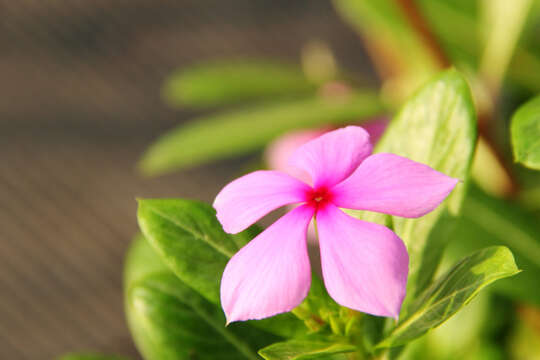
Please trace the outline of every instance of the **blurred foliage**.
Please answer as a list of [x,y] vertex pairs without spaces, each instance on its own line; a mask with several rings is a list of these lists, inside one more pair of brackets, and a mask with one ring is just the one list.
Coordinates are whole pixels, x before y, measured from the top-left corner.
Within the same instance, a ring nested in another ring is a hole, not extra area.
[[465,258],[443,275],[415,299],[405,317],[400,319],[399,323],[389,333],[375,348],[381,348],[402,345],[422,335],[429,330],[441,324],[455,313],[463,306],[470,302],[480,290],[494,281],[517,274],[519,270],[516,266],[512,253],[504,246],[484,248]]
[[316,83],[310,82],[301,69],[290,65],[273,63],[266,61],[239,61],[235,62],[217,62],[197,65],[174,74],[168,79],[164,87],[163,94],[168,103],[175,106],[202,107],[225,105],[257,100],[266,100],[274,98],[314,94],[316,90]]
[[[181,199],[144,199],[139,202],[138,221],[145,237],[136,239],[126,259],[126,312],[135,341],[146,359],[258,358],[257,352],[266,359],[484,359],[538,359],[540,349],[529,344],[540,343],[540,227],[540,174],[524,167],[539,169],[540,108],[538,98],[525,102],[540,92],[540,0],[333,0],[337,12],[359,34],[381,79],[381,89],[369,89],[347,69],[342,69],[328,44],[312,40],[301,52],[301,67],[263,60],[237,60],[200,64],[175,72],[164,84],[163,97],[173,107],[183,106],[201,111],[194,119],[174,129],[155,142],[144,155],[138,167],[147,175],[157,175],[259,150],[275,138],[291,130],[361,123],[376,115],[396,113],[376,150],[397,153],[428,165],[462,181],[451,196],[435,212],[416,220],[355,211],[350,214],[392,227],[407,244],[411,260],[408,293],[399,322],[355,312],[340,306],[327,296],[322,281],[315,275],[308,298],[290,313],[261,321],[253,321],[223,327],[225,319],[219,307],[219,278],[229,258],[260,231],[256,227],[234,237],[223,232],[210,205]],[[473,301],[479,291],[495,280],[494,284]],[[517,164],[510,162],[512,149]]]
[[519,268],[524,271],[510,280],[503,280],[494,285],[493,290],[510,297],[540,306],[540,288],[538,284],[540,277],[540,242],[538,238],[540,231],[540,225],[537,218],[520,208],[516,203],[502,200],[488,195],[473,185],[463,205],[462,215],[455,227],[451,242],[445,256],[454,260],[472,251],[491,245],[503,245],[508,247],[512,250]]
[[375,93],[368,91],[352,93],[343,98],[329,98],[313,97],[264,105],[253,106],[239,110],[233,110],[220,114],[206,116],[174,129],[151,146],[140,162],[140,168],[145,174],[153,175],[204,163],[263,148],[270,140],[288,131],[302,128],[315,127],[331,124],[342,124],[380,114],[384,108]]

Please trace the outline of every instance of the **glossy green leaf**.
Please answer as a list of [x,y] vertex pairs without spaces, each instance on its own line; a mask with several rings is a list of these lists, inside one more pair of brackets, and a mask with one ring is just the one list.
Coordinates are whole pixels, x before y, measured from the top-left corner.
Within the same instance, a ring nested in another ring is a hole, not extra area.
[[513,252],[517,265],[524,271],[514,278],[499,281],[491,287],[494,291],[511,297],[515,299],[540,306],[540,288],[537,283],[540,276],[540,225],[535,217],[521,209],[518,205],[487,195],[474,185],[469,191],[463,205],[462,215],[458,221],[455,229],[454,236],[444,257],[450,260],[456,259],[467,253],[492,245],[505,245]]
[[[222,274],[228,260],[245,244],[252,239],[256,230],[249,229],[239,234],[233,235],[224,232],[221,225],[216,218],[215,211],[210,205],[200,202],[181,199],[139,199],[138,217],[139,225],[143,233],[158,254],[182,282],[194,289],[214,304],[219,304],[219,285]],[[292,315],[288,313],[253,323],[257,326],[285,337],[290,337],[304,332],[305,326]]]
[[515,161],[516,161],[530,168],[540,170],[540,96],[537,96],[518,109],[512,118],[511,127],[511,136]]
[[398,323],[376,347],[381,348],[397,346],[404,344],[422,335],[429,330],[439,325],[449,318],[462,307],[472,300],[480,290],[494,281],[517,274],[519,271],[514,261],[513,255],[508,248],[500,246],[498,247],[490,247],[479,251],[463,259],[422,293],[411,305],[411,310],[407,316],[401,319]]
[[343,344],[332,341],[321,341],[303,340],[299,339],[285,342],[275,343],[259,351],[259,353],[265,360],[298,360],[321,359],[332,359],[336,360],[341,359],[345,360],[348,357],[342,356],[338,354],[351,353],[355,351],[355,347],[349,344]]
[[223,61],[200,64],[193,67],[177,71],[167,79],[163,91],[164,96],[168,103],[174,106],[207,107],[254,100],[315,93],[316,86],[306,78],[299,67],[265,61]]
[[235,237],[224,232],[215,215],[215,211],[210,205],[199,202],[181,199],[140,199],[138,210],[138,221],[141,230],[150,243],[162,257],[164,261],[182,281],[188,284],[212,302],[217,303],[219,298],[219,284],[220,276],[229,258],[237,252],[249,239],[247,232]]
[[376,94],[368,92],[352,94],[346,97],[334,98],[314,97],[300,100],[288,101],[270,105],[260,105],[235,111],[201,117],[177,128],[166,134],[151,146],[143,157],[139,165],[141,170],[148,175],[154,175],[233,156],[259,149],[275,137],[293,129],[346,123],[382,113],[383,108]]
[[143,237],[139,236],[134,242],[127,255],[125,267],[125,306],[128,323],[136,344],[146,360],[219,359],[257,359],[256,350],[280,338],[259,330],[246,323],[238,323],[225,327],[225,318],[220,308],[208,301],[177,278]]
[[103,355],[86,353],[82,354],[77,354],[73,353],[75,354],[68,354],[61,357],[57,360],[127,360],[127,358],[118,356],[110,355]]
[[[434,211],[418,219],[409,219],[398,217],[392,217],[394,229],[407,245],[410,257],[410,268],[408,284],[408,302],[428,285],[437,266],[445,243],[448,239],[452,225],[452,217],[458,213],[464,196],[465,183],[468,179],[476,138],[476,117],[470,91],[465,78],[454,70],[448,70],[426,84],[410,99],[405,104],[390,124],[376,147],[376,151],[394,153],[428,165],[435,169],[452,177],[462,180],[447,199]],[[431,233],[435,227],[437,233]]]

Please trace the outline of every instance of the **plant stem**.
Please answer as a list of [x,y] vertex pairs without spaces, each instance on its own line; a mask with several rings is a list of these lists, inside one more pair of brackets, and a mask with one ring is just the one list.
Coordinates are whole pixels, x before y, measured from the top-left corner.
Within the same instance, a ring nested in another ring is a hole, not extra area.
[[441,68],[445,68],[451,66],[451,62],[430,29],[428,22],[425,19],[414,0],[396,0],[410,24],[411,26],[417,33],[431,53],[433,57],[437,62]]
[[[445,68],[452,65],[452,63],[441,46],[431,30],[428,23],[421,12],[414,0],[395,0],[402,9],[412,28],[416,31],[418,35],[423,41],[432,54],[433,58],[437,61],[441,68]],[[478,130],[479,136],[482,136],[493,151],[497,159],[507,174],[511,184],[509,191],[509,196],[513,197],[519,192],[519,185],[513,174],[511,166],[506,160],[496,143],[489,129],[493,118],[493,114],[491,109],[481,109],[481,113],[478,114]],[[496,99],[492,99],[494,104]]]

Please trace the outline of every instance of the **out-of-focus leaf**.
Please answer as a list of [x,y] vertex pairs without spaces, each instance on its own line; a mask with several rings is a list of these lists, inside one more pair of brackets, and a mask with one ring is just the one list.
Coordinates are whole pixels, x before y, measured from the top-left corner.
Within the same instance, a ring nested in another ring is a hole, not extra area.
[[135,240],[128,253],[125,266],[125,306],[128,323],[138,349],[147,360],[218,359],[257,359],[256,350],[280,338],[259,330],[246,323],[238,323],[225,327],[225,318],[220,308],[208,301],[185,284],[173,274],[143,237],[139,236]]
[[363,92],[337,98],[325,98],[319,97],[283,102],[271,105],[261,105],[241,110],[202,117],[169,132],[150,147],[139,164],[140,168],[145,174],[154,175],[233,156],[259,149],[275,137],[291,130],[333,124],[341,124],[380,114],[384,109],[376,94],[369,92]]
[[478,57],[481,50],[481,43],[480,34],[478,30],[479,24],[479,11],[477,1],[463,0],[421,0],[416,1],[430,28],[436,36],[445,52],[451,59],[453,64],[459,67],[476,68],[478,61]]
[[540,55],[528,50],[529,49],[518,48],[514,57],[512,66],[509,67],[508,71],[508,75],[512,80],[528,89],[530,91],[537,93],[540,89]]
[[[445,52],[459,69],[468,70],[473,70],[477,69],[481,61],[487,61],[480,58],[486,46],[486,37],[490,37],[493,41],[490,46],[498,47],[498,51],[506,49],[506,57],[511,56],[514,51],[513,58],[506,70],[510,79],[532,91],[540,91],[540,44],[537,26],[534,21],[527,21],[521,35],[521,39],[517,42],[515,50],[509,47],[509,42],[515,34],[504,34],[506,44],[499,44],[496,32],[500,31],[507,32],[507,23],[491,32],[490,26],[497,21],[507,22],[507,15],[499,11],[503,19],[488,21],[487,7],[498,7],[495,3],[490,1],[450,0],[419,0],[417,2],[431,29],[435,33]],[[540,9],[540,2],[534,1],[528,16],[530,20],[539,19]],[[507,59],[499,58],[494,65],[483,65],[490,67],[500,67]],[[514,3],[506,2],[502,5],[509,5]],[[521,1],[518,5],[524,5]],[[516,30],[515,26],[512,30]]]
[[90,353],[78,354],[74,354],[68,354],[61,357],[57,360],[127,360],[127,358],[118,356],[110,355],[88,354]]
[[512,118],[511,127],[511,136],[515,161],[519,162],[528,167],[534,169],[540,169],[540,97],[539,95],[519,108]]
[[288,96],[303,95],[315,92],[316,85],[308,80],[299,67],[265,61],[225,61],[201,64],[185,69],[176,72],[168,78],[164,86],[163,93],[165,98],[170,105],[177,106],[206,107],[255,100]]
[[540,336],[538,330],[538,323],[540,320],[540,311],[536,308],[526,308],[524,309],[520,309],[520,316],[522,321],[517,322],[512,331],[509,341],[509,354],[511,359],[515,359],[540,360]]
[[340,354],[351,353],[356,350],[354,346],[345,343],[343,344],[332,341],[323,341],[303,340],[299,339],[285,342],[275,343],[259,351],[259,353],[265,360],[300,360],[319,359],[346,360],[347,356],[335,356]]
[[375,59],[375,63],[381,67],[381,72],[386,76],[391,76],[394,82],[398,82],[396,91],[406,96],[440,69],[438,62],[424,41],[412,27],[398,1],[390,0],[334,0],[335,7],[344,19],[360,32],[369,52]]
[[528,14],[526,23],[521,35],[514,57],[508,70],[509,77],[518,84],[524,86],[530,91],[537,94],[540,90],[540,38],[538,35],[538,23],[540,20],[540,1],[533,0]]
[[540,210],[540,186],[536,186],[538,187],[533,187],[529,189],[521,190],[518,198],[521,204],[528,210],[532,211],[536,211]]
[[[390,124],[376,147],[376,151],[394,153],[428,165],[435,169],[452,177],[467,181],[476,139],[476,117],[468,85],[465,79],[456,70],[448,70],[429,82],[408,101]],[[416,297],[428,284],[437,266],[452,225],[452,217],[458,213],[464,196],[465,184],[459,183],[447,200],[434,211],[420,219],[409,219],[398,217],[392,217],[395,232],[406,242],[410,257],[410,268],[408,284],[408,301]],[[434,227],[438,230],[436,236],[430,233]]]
[[337,79],[338,69],[335,57],[329,46],[324,42],[316,40],[307,43],[302,49],[302,67],[306,76],[312,83],[323,84],[326,82]]
[[[211,302],[219,305],[219,283],[224,269],[229,259],[245,244],[252,239],[256,230],[249,229],[239,234],[231,235],[224,232],[221,225],[216,218],[215,211],[210,205],[200,202],[181,199],[139,199],[138,219],[140,227],[148,241],[162,258],[163,262],[186,284],[198,292]],[[306,329],[302,323],[288,312],[269,319],[253,322],[256,326],[285,337],[292,337],[302,332]]]
[[510,195],[513,191],[512,179],[493,149],[481,136],[478,141],[474,156],[471,172],[472,177],[477,184],[485,191],[493,195],[504,197]]
[[494,281],[517,274],[519,272],[511,252],[505,247],[500,246],[483,249],[463,259],[422,293],[411,306],[411,310],[406,317],[400,320],[396,327],[389,332],[385,338],[375,347],[380,348],[398,346],[404,344],[422,335],[429,330],[439,325],[449,318],[463,306],[470,302],[480,290]]
[[485,42],[485,46],[481,61],[480,70],[494,91],[497,92],[505,74],[526,21],[528,12],[531,7],[533,0],[515,0],[510,2],[506,0],[483,0],[481,2],[484,15],[484,28],[482,32],[486,37]]
[[452,241],[448,246],[446,258],[455,259],[473,251],[487,246],[498,245],[504,245],[511,249],[518,265],[524,271],[514,278],[499,281],[491,288],[495,291],[519,300],[540,306],[540,288],[537,283],[540,278],[540,225],[535,217],[527,213],[515,204],[489,196],[473,185],[469,190],[462,209],[462,214],[457,223]]

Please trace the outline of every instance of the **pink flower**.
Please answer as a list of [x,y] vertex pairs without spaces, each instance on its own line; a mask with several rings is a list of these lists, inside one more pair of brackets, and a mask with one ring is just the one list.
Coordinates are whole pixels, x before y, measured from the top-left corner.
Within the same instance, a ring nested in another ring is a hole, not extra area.
[[263,318],[289,311],[300,304],[310,290],[311,270],[307,253],[306,232],[311,219],[315,217],[317,223],[324,283],[330,296],[339,304],[352,309],[380,316],[398,317],[405,294],[409,260],[406,247],[398,236],[386,227],[350,217],[338,208],[345,208],[374,211],[404,217],[419,217],[435,209],[453,189],[458,181],[427,166],[393,154],[381,153],[373,155],[368,133],[360,127],[351,126],[329,132],[301,146],[290,158],[291,165],[309,174],[311,180],[310,185],[284,173],[276,171],[257,171],[246,175],[230,183],[218,194],[214,203],[218,218],[227,233],[236,233],[242,231],[270,212],[286,205],[299,204],[256,237],[231,258],[224,271],[221,283],[221,302],[228,322]]
[[[306,172],[290,164],[288,160],[297,148],[309,141],[322,135],[333,129],[323,128],[292,131],[285,134],[269,144],[264,157],[270,169],[282,171],[305,182],[309,182],[310,177]],[[377,118],[362,123],[362,127],[367,131],[370,137],[370,141],[374,146],[383,134],[389,121],[385,118]]]

